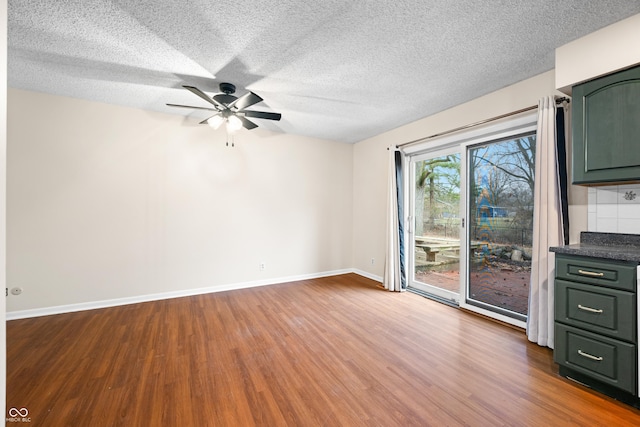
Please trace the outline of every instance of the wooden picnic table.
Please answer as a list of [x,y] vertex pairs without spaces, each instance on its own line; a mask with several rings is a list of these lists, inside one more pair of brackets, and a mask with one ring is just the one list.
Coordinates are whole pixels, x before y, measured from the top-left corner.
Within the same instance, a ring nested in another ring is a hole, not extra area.
[[[436,262],[436,255],[441,251],[453,250],[459,254],[460,250],[460,241],[458,240],[435,238],[430,238],[422,236],[417,236],[415,246],[424,250],[426,256],[426,260],[432,262]],[[472,242],[469,247],[474,250],[478,248],[480,244],[475,242]]]

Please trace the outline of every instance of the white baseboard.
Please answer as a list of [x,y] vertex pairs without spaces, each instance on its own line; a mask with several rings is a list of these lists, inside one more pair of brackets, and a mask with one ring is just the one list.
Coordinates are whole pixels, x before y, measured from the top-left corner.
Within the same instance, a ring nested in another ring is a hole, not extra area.
[[278,284],[333,276],[350,273],[355,273],[373,280],[381,281],[382,280],[363,271],[352,269],[343,269],[309,274],[262,280],[229,284],[217,286],[185,290],[144,295],[83,303],[65,305],[25,310],[6,312],[6,320],[13,320],[59,314],[118,306],[166,299],[183,297],[203,294]]
[[378,282],[383,284],[383,278],[380,276],[374,275],[372,274],[359,269],[352,269],[351,272]]

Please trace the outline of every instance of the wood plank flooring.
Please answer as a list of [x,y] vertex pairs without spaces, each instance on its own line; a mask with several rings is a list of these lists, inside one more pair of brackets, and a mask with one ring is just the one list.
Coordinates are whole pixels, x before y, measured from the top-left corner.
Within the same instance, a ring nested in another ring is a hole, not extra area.
[[558,377],[550,350],[528,342],[524,333],[409,293],[387,293],[372,280],[352,274],[300,282],[7,322],[7,407],[28,408],[31,426],[504,426],[640,426],[640,411]]

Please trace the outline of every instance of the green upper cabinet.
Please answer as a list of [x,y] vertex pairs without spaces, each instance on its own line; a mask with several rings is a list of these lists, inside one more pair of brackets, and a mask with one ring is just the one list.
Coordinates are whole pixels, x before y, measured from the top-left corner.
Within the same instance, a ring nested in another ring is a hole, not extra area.
[[640,65],[633,68],[602,77],[573,87],[572,113],[573,125],[573,184],[590,184],[632,181],[640,181]]

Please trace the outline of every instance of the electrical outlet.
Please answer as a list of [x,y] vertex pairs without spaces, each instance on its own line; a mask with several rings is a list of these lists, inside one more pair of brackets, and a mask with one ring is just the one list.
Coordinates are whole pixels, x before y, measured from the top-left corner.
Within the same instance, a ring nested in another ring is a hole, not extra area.
[[371,258],[371,265],[374,265],[375,263],[375,258]]
[[266,262],[262,262],[260,263],[259,264],[259,269],[260,271],[264,271],[266,268]]

